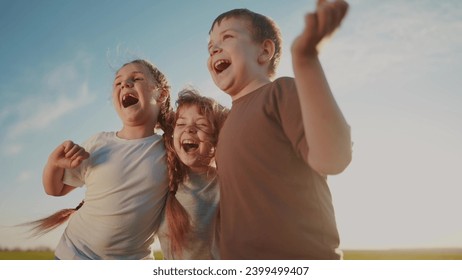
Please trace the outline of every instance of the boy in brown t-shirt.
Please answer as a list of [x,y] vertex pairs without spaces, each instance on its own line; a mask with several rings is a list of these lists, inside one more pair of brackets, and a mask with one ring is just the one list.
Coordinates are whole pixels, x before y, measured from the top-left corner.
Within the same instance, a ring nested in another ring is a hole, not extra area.
[[317,47],[321,40],[332,33],[340,24],[346,13],[349,4],[343,1],[328,2],[320,0],[316,12],[307,14],[305,28],[300,36],[293,42],[291,51],[295,78],[281,78],[271,81],[280,57],[281,45],[280,33],[276,25],[271,19],[245,9],[230,10],[216,18],[210,31],[208,68],[216,85],[232,97],[233,104],[227,120],[220,134],[216,156],[221,192],[220,202],[221,222],[220,250],[222,259],[339,259],[338,247],[339,239],[331,196],[326,180],[327,175],[341,173],[351,161],[351,148],[350,129],[332,95],[318,58]]

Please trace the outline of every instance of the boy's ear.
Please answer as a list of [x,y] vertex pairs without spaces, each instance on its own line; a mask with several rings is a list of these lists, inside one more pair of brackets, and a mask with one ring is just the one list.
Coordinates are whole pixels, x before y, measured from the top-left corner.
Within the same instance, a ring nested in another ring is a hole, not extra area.
[[266,39],[261,45],[261,52],[258,58],[258,61],[260,64],[264,64],[270,62],[273,57],[275,53],[275,45],[273,41],[269,39]]

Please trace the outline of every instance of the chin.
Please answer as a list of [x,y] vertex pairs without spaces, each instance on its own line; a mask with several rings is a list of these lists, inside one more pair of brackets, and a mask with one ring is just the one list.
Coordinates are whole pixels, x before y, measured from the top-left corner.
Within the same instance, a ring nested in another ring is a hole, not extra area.
[[229,85],[217,82],[216,84],[219,89],[224,92],[230,95],[233,95],[229,93],[229,89],[230,87]]

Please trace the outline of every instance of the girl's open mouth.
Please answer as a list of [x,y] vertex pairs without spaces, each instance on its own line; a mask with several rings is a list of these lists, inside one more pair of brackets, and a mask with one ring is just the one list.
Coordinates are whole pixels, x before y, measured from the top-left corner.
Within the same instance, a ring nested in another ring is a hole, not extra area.
[[125,108],[129,107],[138,103],[139,99],[132,95],[128,94],[126,95],[124,95],[122,99],[122,106]]
[[186,153],[191,152],[192,152],[198,149],[199,148],[199,144],[194,141],[190,139],[185,139],[187,140],[183,140],[181,144]]

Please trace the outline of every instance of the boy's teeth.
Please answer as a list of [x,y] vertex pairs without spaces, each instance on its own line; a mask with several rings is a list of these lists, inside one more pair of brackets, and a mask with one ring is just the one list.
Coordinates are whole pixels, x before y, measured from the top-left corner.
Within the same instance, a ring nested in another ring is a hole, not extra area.
[[216,62],[214,66],[217,71],[220,72],[224,71],[224,70],[230,66],[230,62],[226,60],[220,60]]

